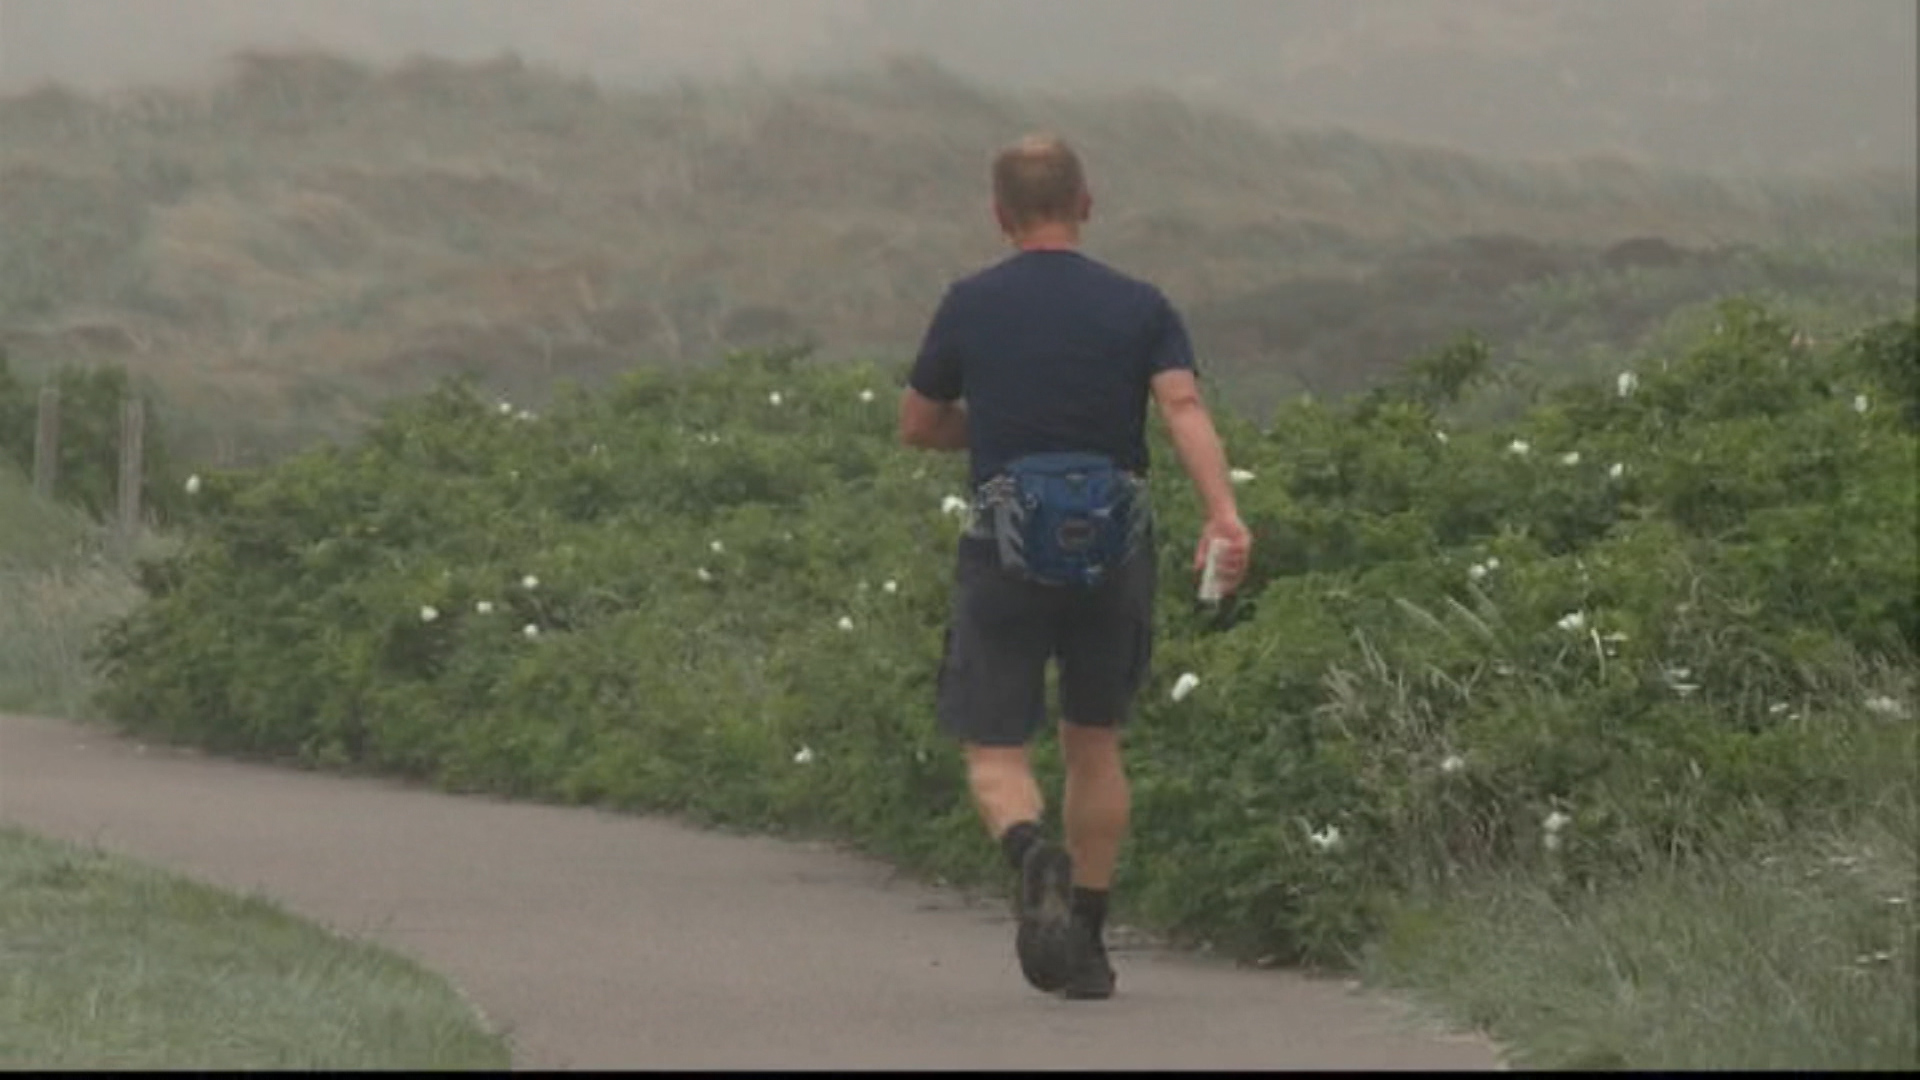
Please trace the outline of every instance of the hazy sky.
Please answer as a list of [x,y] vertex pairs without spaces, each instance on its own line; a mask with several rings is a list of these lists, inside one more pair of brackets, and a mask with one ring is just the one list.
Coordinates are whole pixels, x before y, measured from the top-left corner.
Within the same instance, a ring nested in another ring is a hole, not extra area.
[[615,79],[714,71],[752,60],[779,66],[831,48],[836,18],[862,15],[864,0],[0,0],[0,81],[16,84],[51,76],[94,87],[174,77],[203,70],[231,50],[246,45],[311,45],[389,60],[420,51],[468,58],[514,49],[528,58]]
[[630,84],[677,76],[867,63],[886,50],[925,52],[968,76],[1005,85],[1070,88],[1147,84],[1226,102],[1282,122],[1332,123],[1489,152],[1523,154],[1622,151],[1685,164],[1806,169],[1869,164],[1912,169],[1914,163],[1916,21],[1914,0],[1005,0],[0,0],[0,90],[52,77],[93,88],[208,74],[221,56],[241,46],[306,44],[384,60],[419,52],[471,58],[513,49],[530,60]]

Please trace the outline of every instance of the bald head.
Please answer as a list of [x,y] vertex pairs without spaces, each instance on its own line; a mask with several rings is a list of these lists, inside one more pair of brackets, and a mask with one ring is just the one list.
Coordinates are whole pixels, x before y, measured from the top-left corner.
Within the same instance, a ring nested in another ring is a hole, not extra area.
[[1034,133],[1003,149],[996,157],[993,168],[994,197],[1002,223],[1010,231],[1020,231],[1051,223],[1076,225],[1086,217],[1089,200],[1083,167],[1076,152],[1059,136]]

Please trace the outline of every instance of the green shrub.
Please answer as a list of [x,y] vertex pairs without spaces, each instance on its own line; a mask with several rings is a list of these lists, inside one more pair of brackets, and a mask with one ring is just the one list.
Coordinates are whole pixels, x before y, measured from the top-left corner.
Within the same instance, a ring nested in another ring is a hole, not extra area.
[[[1225,421],[1258,551],[1243,595],[1217,615],[1192,604],[1189,563],[1198,510],[1163,440],[1155,480],[1164,566],[1158,665],[1131,736],[1137,810],[1122,894],[1134,915],[1163,928],[1286,959],[1341,960],[1376,927],[1393,895],[1478,870],[1541,870],[1574,889],[1785,817],[1830,814],[1845,774],[1812,707],[1878,657],[1909,665],[1920,635],[1915,583],[1915,432],[1896,406],[1912,331],[1883,326],[1842,347],[1810,349],[1766,311],[1731,303],[1688,351],[1642,367],[1629,394],[1608,381],[1561,390],[1510,426],[1446,430],[1441,419],[1484,370],[1484,353],[1464,343],[1353,405],[1288,404],[1265,431]],[[317,449],[271,469],[213,475],[184,513],[180,551],[142,568],[150,601],[108,633],[101,650],[107,712],[145,735],[427,777],[452,787],[692,814],[710,820],[839,836],[961,881],[998,872],[930,712],[957,523],[940,504],[964,482],[961,461],[906,453],[893,444],[891,372],[747,355],[712,371],[634,374],[608,393],[567,393],[538,418],[454,384],[391,409],[357,446]],[[1167,691],[1184,671],[1202,682],[1179,703]]]

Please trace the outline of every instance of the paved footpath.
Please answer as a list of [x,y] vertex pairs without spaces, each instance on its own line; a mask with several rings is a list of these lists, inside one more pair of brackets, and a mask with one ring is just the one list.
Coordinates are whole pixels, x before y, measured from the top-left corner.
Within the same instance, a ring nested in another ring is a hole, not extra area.
[[229,889],[260,892],[313,920],[409,954],[446,975],[514,1042],[516,1066],[563,1068],[1181,1068],[1498,1069],[1486,1043],[1417,1024],[1405,1009],[1334,981],[1244,968],[1147,946],[1115,952],[1120,994],[1108,1002],[1066,1002],[1028,990],[1017,971],[1007,908],[904,880],[881,865],[822,846],[718,834],[651,818],[441,794],[394,783],[251,765],[135,743],[97,727],[0,716],[0,822],[131,856]]

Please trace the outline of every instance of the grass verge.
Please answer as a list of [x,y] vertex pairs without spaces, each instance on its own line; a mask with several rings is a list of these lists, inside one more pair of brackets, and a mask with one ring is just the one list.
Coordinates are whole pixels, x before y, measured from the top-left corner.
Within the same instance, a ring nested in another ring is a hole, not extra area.
[[[221,893],[113,858],[0,828],[0,1068],[109,1069],[505,1068],[509,1056],[504,1041],[483,1031],[469,1008],[448,985],[404,960],[290,917],[264,901]],[[109,553],[102,530],[75,511],[35,500],[18,472],[0,469],[0,710],[68,716],[84,715],[95,681],[84,652],[98,626],[131,609],[141,596],[123,562]]]
[[112,857],[0,828],[0,1069],[502,1069],[509,1064],[506,1042],[484,1030],[470,1008],[450,986],[412,963],[369,945],[351,942],[286,914],[266,901],[223,893]]
[[1367,960],[1369,980],[1405,991],[1498,1039],[1517,1067],[1591,1069],[1911,1070],[1920,1067],[1916,956],[1920,949],[1915,836],[1920,836],[1920,792],[1913,773],[1915,738],[1909,722],[1906,734],[1872,761],[1864,753],[1855,770],[1863,811],[1849,823],[1802,823],[1781,829],[1772,844],[1719,846],[1698,857],[1655,864],[1642,873],[1592,889],[1573,889],[1547,872],[1489,877],[1399,910]]

